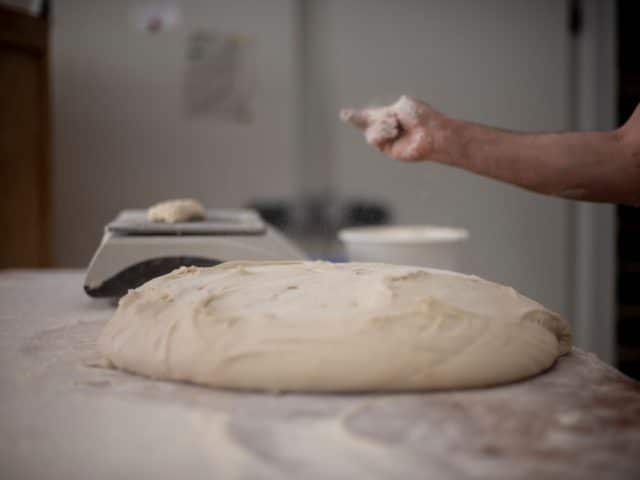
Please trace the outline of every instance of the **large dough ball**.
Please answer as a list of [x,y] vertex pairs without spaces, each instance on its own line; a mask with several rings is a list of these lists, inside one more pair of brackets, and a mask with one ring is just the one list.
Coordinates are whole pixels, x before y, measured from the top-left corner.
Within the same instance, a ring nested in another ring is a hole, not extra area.
[[209,386],[280,391],[355,391],[422,390],[488,386],[523,379],[543,371],[570,348],[570,330],[565,320],[510,288],[473,277],[450,272],[382,264],[305,262],[231,262],[210,268],[184,267],[147,283],[122,298],[117,311],[99,338],[99,350],[118,368],[156,378],[189,381]]

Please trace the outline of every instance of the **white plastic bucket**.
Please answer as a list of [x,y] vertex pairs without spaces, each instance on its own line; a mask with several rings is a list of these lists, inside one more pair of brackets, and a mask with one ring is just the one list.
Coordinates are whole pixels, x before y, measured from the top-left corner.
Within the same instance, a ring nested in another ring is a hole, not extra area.
[[470,234],[466,229],[424,225],[400,225],[396,226],[376,226],[347,228],[340,231],[338,237],[344,244],[349,261],[372,262],[378,262],[436,268],[455,271],[460,269],[462,249]]

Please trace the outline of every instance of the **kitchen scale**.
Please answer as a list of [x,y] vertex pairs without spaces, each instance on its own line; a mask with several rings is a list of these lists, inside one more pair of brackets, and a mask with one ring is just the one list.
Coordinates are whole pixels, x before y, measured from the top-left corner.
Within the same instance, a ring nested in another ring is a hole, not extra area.
[[84,287],[87,294],[93,297],[119,297],[149,280],[172,271],[181,266],[213,266],[229,260],[303,260],[308,257],[295,246],[277,229],[263,220],[256,211],[248,209],[209,209],[204,220],[179,223],[161,223],[148,221],[146,210],[124,210],[106,226],[103,238],[89,266]]

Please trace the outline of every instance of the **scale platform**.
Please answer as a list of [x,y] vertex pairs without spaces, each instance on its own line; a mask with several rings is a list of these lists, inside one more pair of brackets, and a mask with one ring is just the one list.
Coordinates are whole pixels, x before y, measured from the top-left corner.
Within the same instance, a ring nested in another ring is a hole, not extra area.
[[125,210],[106,226],[103,238],[89,266],[84,287],[87,294],[93,297],[119,297],[153,278],[168,273],[181,266],[213,266],[229,260],[307,260],[306,255],[274,227],[263,220],[256,211],[248,209],[209,209],[204,220],[179,223],[160,223],[147,221],[146,210]]

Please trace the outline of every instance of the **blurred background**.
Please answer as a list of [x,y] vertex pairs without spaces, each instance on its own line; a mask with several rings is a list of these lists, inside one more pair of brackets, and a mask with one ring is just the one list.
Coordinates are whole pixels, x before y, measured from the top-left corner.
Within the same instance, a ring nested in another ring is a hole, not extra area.
[[577,343],[633,375],[640,377],[640,298],[637,287],[640,274],[640,216],[634,208],[591,204],[548,198],[454,169],[433,164],[403,165],[390,161],[367,146],[358,133],[338,123],[339,108],[386,103],[407,92],[451,115],[512,130],[553,131],[614,128],[625,120],[640,98],[640,63],[633,49],[638,43],[638,2],[606,0],[197,0],[170,1],[82,0],[0,0],[0,267],[48,267],[85,268],[97,246],[105,224],[124,208],[144,208],[158,201],[178,197],[196,197],[209,207],[255,207],[315,258],[341,259],[343,254],[334,234],[342,226],[383,223],[415,223],[464,227],[471,233],[462,270],[510,285],[571,319]]

